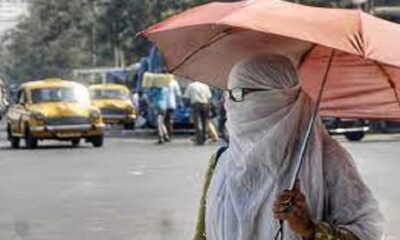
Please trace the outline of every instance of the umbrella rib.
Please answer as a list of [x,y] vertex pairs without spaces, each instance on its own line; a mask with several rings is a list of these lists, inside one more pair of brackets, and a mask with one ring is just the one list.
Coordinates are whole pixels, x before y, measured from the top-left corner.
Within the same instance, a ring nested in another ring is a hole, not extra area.
[[395,97],[400,108],[400,96],[398,92],[396,90],[396,85],[393,81],[390,75],[386,70],[384,66],[382,66],[379,62],[375,61],[374,62],[386,77],[387,80],[390,86],[393,90]]
[[301,57],[298,64],[297,68],[300,69],[301,69],[304,63],[306,58],[310,55],[317,46],[317,44],[312,44],[314,45],[310,46],[310,48],[306,51],[305,52]]
[[359,22],[359,26],[358,33],[355,37],[355,41],[357,42],[358,50],[362,55],[364,57],[366,56],[365,45],[365,41],[363,33],[364,31],[363,14],[364,13],[360,10],[358,10]]
[[195,55],[202,50],[208,47],[214,43],[220,40],[225,37],[230,35],[236,31],[232,30],[234,29],[228,28],[220,32],[209,39],[205,44],[189,53],[187,56],[182,59],[182,61],[172,68],[169,70],[172,72],[174,72],[184,64],[188,61]]

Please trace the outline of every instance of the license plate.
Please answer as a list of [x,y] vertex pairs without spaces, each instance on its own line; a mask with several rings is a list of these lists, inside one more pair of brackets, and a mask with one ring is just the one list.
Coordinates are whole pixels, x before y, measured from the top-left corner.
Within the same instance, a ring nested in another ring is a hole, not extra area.
[[79,137],[82,135],[79,133],[57,133],[57,137],[62,138],[70,138]]

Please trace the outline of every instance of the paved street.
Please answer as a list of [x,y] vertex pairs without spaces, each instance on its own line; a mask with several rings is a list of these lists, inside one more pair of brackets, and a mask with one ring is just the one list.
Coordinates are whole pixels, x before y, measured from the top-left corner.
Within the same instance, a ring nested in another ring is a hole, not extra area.
[[[0,240],[133,240],[189,240],[193,230],[203,175],[209,157],[215,150],[215,146],[195,147],[185,138],[178,139],[167,146],[156,146],[153,139],[127,136],[122,137],[112,134],[107,140],[104,148],[96,149],[84,144],[78,149],[70,148],[68,144],[62,144],[51,142],[37,150],[10,150],[2,132],[0,136]],[[400,197],[400,189],[397,184],[400,180],[398,172],[400,168],[400,136],[377,136],[368,136],[365,142],[350,144],[342,140],[355,157],[365,178],[378,197],[387,218],[388,240],[400,239],[400,208],[398,204]]]

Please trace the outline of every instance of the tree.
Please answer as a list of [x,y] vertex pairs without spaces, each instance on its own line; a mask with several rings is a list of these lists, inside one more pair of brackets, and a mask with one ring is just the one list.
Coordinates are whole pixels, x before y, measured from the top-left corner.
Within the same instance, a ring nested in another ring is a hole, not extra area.
[[[80,0],[65,1],[47,0],[37,0],[31,7],[29,16],[21,21],[15,29],[10,32],[2,40],[3,56],[6,60],[2,65],[3,70],[11,80],[20,82],[44,78],[50,76],[55,77],[68,75],[71,69],[87,64],[89,60],[85,35],[87,30],[85,15],[86,6]],[[6,47],[7,53],[3,52]]]
[[36,0],[31,2],[28,16],[19,23],[17,27],[5,35],[1,41],[0,54],[1,59],[0,66],[0,71],[7,76],[11,82],[20,82],[51,77],[69,77],[73,69],[100,66],[122,66],[136,61],[147,52],[150,44],[143,39],[136,37],[136,34],[151,25],[183,10],[211,1],[207,0],[80,0],[61,1],[57,0]]

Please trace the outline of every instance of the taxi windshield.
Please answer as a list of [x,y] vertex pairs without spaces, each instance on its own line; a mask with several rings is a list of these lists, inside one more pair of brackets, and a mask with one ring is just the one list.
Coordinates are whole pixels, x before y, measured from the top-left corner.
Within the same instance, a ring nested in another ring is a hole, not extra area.
[[88,94],[84,92],[86,91],[84,89],[80,89],[75,87],[61,87],[57,88],[40,88],[31,90],[31,97],[32,103],[55,102],[87,102],[88,100]]
[[94,99],[128,99],[129,95],[130,94],[126,91],[118,89],[96,89],[91,91],[91,98]]

